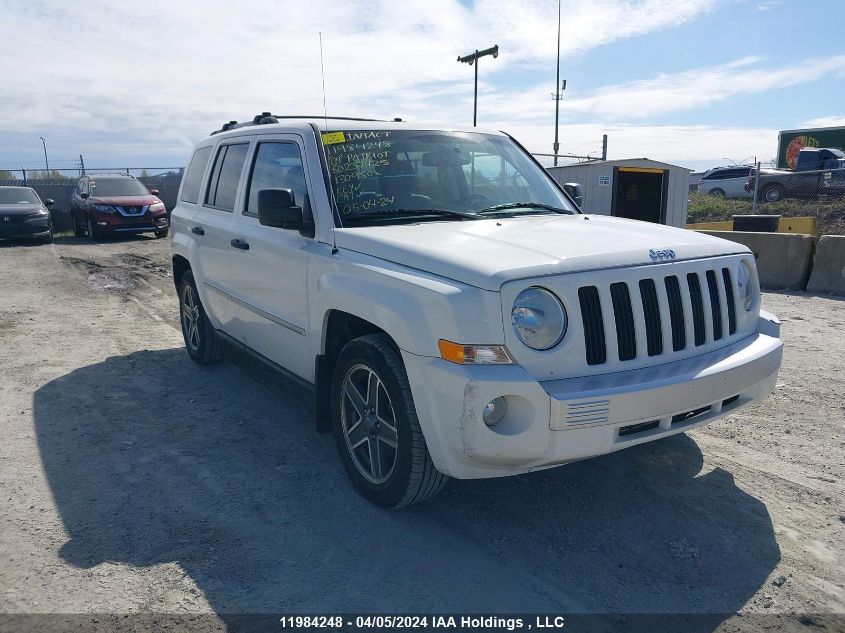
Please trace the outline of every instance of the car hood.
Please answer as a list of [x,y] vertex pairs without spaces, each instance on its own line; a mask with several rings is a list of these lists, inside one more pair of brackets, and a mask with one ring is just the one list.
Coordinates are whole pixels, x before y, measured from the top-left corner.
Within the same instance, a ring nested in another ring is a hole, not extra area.
[[498,290],[506,281],[572,272],[650,264],[666,260],[666,256],[653,258],[651,251],[672,250],[677,261],[750,251],[743,245],[692,231],[645,222],[594,215],[542,216],[503,218],[474,221],[430,222],[411,225],[336,229],[337,247],[359,252],[489,290]]
[[24,215],[36,212],[43,209],[42,205],[37,203],[29,204],[24,204],[16,203],[14,204],[0,204],[0,216],[5,216]]
[[133,206],[152,205],[161,201],[158,197],[151,195],[140,196],[96,197],[91,196],[90,202],[94,204],[98,204],[118,206]]

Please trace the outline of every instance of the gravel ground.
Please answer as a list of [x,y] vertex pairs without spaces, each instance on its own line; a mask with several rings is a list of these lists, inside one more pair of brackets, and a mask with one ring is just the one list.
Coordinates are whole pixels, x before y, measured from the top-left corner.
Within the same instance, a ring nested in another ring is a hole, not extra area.
[[143,623],[146,630],[238,630],[246,613],[392,612],[595,613],[594,629],[627,631],[643,624],[634,614],[699,614],[676,630],[842,630],[845,610],[845,433],[845,302],[804,294],[765,294],[764,306],[782,317],[786,354],[776,392],[762,403],[692,433],[528,476],[480,481],[454,481],[433,502],[393,513],[372,507],[351,491],[331,439],[312,430],[310,403],[300,389],[238,355],[212,369],[194,365],[183,349],[169,265],[169,241],[137,237],[97,244],[66,237],[47,247],[0,242],[0,614],[0,630],[44,630],[48,621],[23,614],[85,614],[62,621],[65,631]]

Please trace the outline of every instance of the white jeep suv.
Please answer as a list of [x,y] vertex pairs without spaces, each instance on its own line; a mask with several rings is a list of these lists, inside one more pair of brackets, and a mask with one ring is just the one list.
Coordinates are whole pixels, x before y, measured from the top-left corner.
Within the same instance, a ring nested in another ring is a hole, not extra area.
[[185,341],[190,357],[203,365],[220,361],[227,346],[241,347],[314,390],[316,429],[334,433],[344,467],[359,492],[377,504],[394,508],[423,501],[440,491],[448,479],[505,476],[551,467],[669,436],[708,423],[759,399],[774,388],[782,354],[778,319],[762,311],[754,257],[745,246],[687,230],[581,213],[566,194],[515,140],[503,133],[412,126],[400,121],[275,117],[266,113],[245,124],[230,123],[198,144],[186,172],[172,217],[172,262]]

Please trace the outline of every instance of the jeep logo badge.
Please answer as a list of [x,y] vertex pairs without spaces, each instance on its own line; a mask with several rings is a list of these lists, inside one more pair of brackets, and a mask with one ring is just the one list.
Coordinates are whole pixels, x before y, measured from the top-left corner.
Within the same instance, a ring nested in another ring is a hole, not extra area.
[[10,217],[8,216],[4,216],[3,220],[5,221],[3,222],[8,222],[10,221]]
[[649,256],[654,260],[675,259],[676,255],[675,251],[671,249],[666,249],[660,250],[650,249],[649,252]]

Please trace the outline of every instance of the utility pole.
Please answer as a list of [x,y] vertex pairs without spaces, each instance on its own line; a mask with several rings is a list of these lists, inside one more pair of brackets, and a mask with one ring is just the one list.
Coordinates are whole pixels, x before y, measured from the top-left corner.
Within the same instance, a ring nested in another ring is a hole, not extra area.
[[48,161],[47,156],[46,141],[45,137],[41,136],[40,138],[42,142],[44,152],[46,172],[46,177],[49,178],[49,173],[50,173]]
[[79,155],[81,170],[81,176],[85,176],[86,175],[84,162],[82,154]]
[[607,134],[603,134],[602,141],[602,160],[605,161],[607,160],[607,149],[608,139]]
[[562,97],[560,92],[566,88],[566,79],[561,84],[560,75],[560,45],[561,23],[561,0],[558,0],[558,20],[557,43],[557,54],[556,91],[552,96],[555,100],[555,137],[553,146],[554,156],[554,166],[558,166],[559,136],[558,138],[559,116],[559,104]]
[[499,49],[498,45],[494,45],[493,47],[480,51],[476,49],[473,53],[462,57],[458,56],[457,61],[461,63],[466,63],[470,65],[475,65],[474,90],[473,125],[473,127],[477,127],[477,107],[478,85],[478,60],[484,56],[491,55],[494,59],[498,57]]

